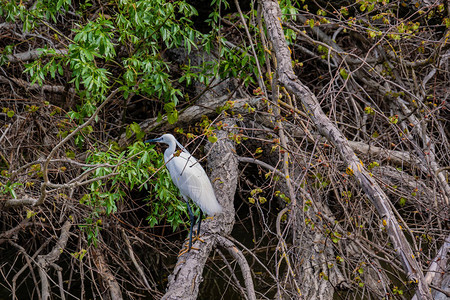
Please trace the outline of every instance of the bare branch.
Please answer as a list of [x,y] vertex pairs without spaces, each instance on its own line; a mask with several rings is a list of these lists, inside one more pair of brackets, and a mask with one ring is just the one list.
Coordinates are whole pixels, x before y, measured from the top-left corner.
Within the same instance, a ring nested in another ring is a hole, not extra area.
[[46,187],[49,183],[48,172],[48,166],[53,156],[59,148],[72,138],[75,135],[80,131],[91,123],[95,119],[98,114],[103,108],[114,96],[114,95],[120,90],[116,89],[109,95],[86,122],[79,126],[54,147],[47,157],[43,165],[42,173],[43,172],[44,181],[41,185],[41,194],[39,200],[33,205],[40,205],[44,202],[46,194]]
[[253,282],[251,271],[247,261],[245,257],[241,251],[229,240],[221,236],[217,237],[217,243],[221,246],[228,250],[230,254],[238,263],[242,272],[242,276],[243,276],[247,292],[247,298],[251,300],[256,300],[256,297]]
[[51,252],[45,255],[39,255],[37,261],[39,265],[39,272],[41,280],[42,300],[46,300],[50,298],[51,293],[50,286],[48,279],[47,270],[49,266],[59,259],[59,257],[64,250],[66,246],[67,242],[69,238],[71,225],[72,225],[70,221],[66,221],[61,229],[61,233],[56,245]]
[[[40,55],[44,52],[41,50],[30,50],[30,51],[19,53],[8,55],[6,55],[7,60],[12,63],[21,62],[32,60],[34,60],[40,57]],[[68,51],[67,49],[62,49],[60,50],[56,49],[55,52],[56,55],[67,55]],[[51,53],[47,53],[48,55],[52,55]]]

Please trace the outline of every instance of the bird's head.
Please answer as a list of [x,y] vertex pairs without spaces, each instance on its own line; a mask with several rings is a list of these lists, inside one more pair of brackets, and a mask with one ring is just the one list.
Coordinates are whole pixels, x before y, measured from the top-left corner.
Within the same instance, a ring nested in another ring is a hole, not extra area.
[[165,134],[161,136],[161,137],[153,139],[148,140],[143,143],[159,142],[167,144],[175,143],[176,141],[175,137],[171,134]]

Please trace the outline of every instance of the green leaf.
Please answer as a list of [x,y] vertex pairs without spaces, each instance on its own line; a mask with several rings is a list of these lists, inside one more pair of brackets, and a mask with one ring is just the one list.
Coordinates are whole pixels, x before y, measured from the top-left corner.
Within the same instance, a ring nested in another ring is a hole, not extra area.
[[134,122],[130,125],[130,129],[135,133],[137,133],[141,132],[141,129],[138,123]]
[[399,119],[398,115],[393,115],[395,116],[390,116],[389,119],[390,123],[395,124],[397,124],[399,120]]
[[173,124],[177,122],[178,118],[178,112],[175,108],[173,111],[167,114],[169,124]]
[[212,143],[218,142],[217,141],[218,139],[216,135],[210,135],[209,137],[208,135],[208,140]]
[[345,80],[347,79],[349,75],[348,74],[344,68],[341,68],[339,72],[340,72],[341,77]]
[[364,112],[369,115],[374,115],[375,113],[374,109],[368,106],[364,108]]

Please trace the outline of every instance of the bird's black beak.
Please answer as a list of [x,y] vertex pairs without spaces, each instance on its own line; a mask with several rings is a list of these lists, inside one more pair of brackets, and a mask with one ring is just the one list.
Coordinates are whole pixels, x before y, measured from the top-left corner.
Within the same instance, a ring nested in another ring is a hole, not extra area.
[[146,143],[158,142],[162,141],[162,137],[158,137],[160,138],[152,139],[150,139],[143,142]]

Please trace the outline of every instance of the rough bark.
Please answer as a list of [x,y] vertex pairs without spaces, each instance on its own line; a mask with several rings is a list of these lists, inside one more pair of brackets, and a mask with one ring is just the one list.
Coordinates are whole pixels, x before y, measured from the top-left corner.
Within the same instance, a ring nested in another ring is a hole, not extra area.
[[417,282],[418,286],[418,294],[420,299],[432,299],[428,286],[425,281],[421,268],[416,259],[411,248],[402,231],[390,206],[389,200],[385,193],[365,169],[361,161],[355,154],[349,145],[347,140],[338,129],[323,112],[314,94],[306,86],[302,84],[293,71],[289,48],[287,46],[281,24],[281,12],[278,3],[274,1],[266,0],[263,3],[264,17],[269,37],[273,45],[272,51],[275,52],[277,63],[277,71],[279,83],[292,93],[301,101],[304,106],[306,111],[314,123],[318,131],[330,141],[336,148],[342,158],[348,165],[347,169],[349,174],[353,175],[356,180],[376,208],[396,252],[410,281]]
[[[202,238],[205,243],[197,241],[192,245],[196,248],[200,250],[193,250],[180,256],[172,273],[169,277],[169,281],[166,293],[162,299],[184,299],[188,300],[197,298],[200,284],[203,280],[202,275],[205,264],[212,250],[216,244],[216,235],[226,236],[231,233],[234,223],[234,216],[235,212],[233,204],[234,196],[236,189],[238,177],[238,160],[235,154],[234,144],[228,137],[228,133],[225,129],[217,133],[218,141],[211,145],[210,155],[208,157],[208,168],[211,170],[210,179],[213,185],[217,199],[222,206],[224,210],[222,214],[216,216],[211,220],[205,220],[202,224]],[[229,129],[233,127],[234,121],[230,119],[224,121]]]

